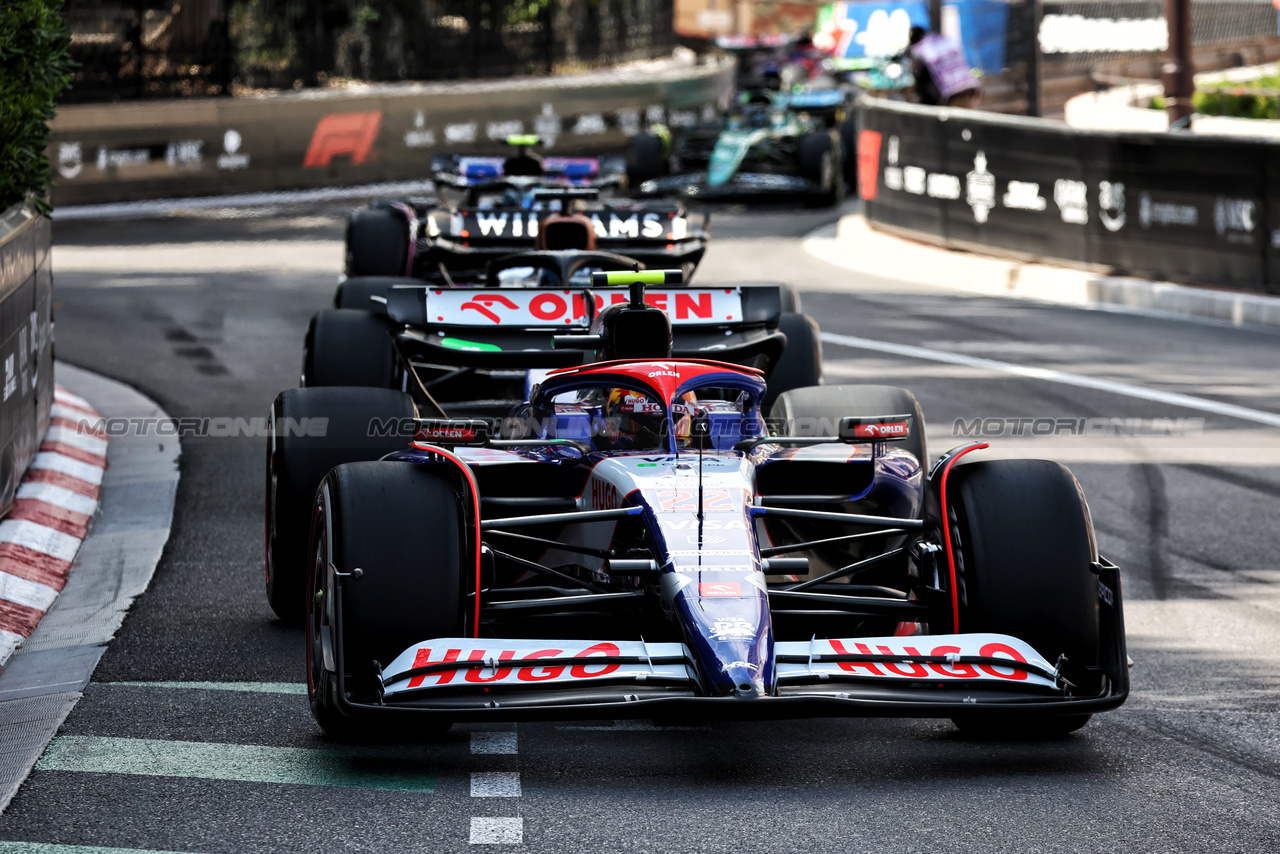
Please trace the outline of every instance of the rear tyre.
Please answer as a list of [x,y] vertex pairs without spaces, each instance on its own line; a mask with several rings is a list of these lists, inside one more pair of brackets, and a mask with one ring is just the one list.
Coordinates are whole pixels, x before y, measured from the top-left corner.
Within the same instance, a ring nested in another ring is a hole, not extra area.
[[[1079,484],[1069,470],[1059,463],[1041,460],[997,460],[958,465],[949,476],[948,513],[956,565],[961,631],[1007,634],[1027,642],[1052,665],[1066,655],[1062,673],[1076,685],[1079,694],[1090,695],[1101,687],[1096,668],[1100,661],[1098,583],[1089,566],[1098,559],[1089,511]],[[1017,736],[1048,736],[1064,734],[1085,725],[1089,715],[1042,718],[956,719],[955,723],[967,732],[995,734],[1004,731]]]
[[838,159],[838,146],[833,142],[832,133],[825,131],[813,131],[801,137],[798,152],[798,164],[800,175],[817,185],[818,189],[806,196],[806,204],[816,207],[838,205],[844,198],[844,182],[842,176],[842,164]]
[[383,206],[357,210],[349,219],[346,236],[346,271],[348,276],[403,276],[408,274],[409,229],[404,217],[396,210]]
[[768,412],[780,395],[794,389],[820,385],[822,381],[822,350],[817,323],[807,315],[785,312],[780,316],[778,330],[787,336],[787,343],[780,358],[769,373],[767,390],[762,409]]
[[399,388],[395,351],[386,319],[367,311],[351,309],[334,309],[319,312],[313,317],[306,334],[303,369],[303,385],[308,387],[331,386],[361,386],[379,388]]
[[784,423],[787,435],[814,436],[836,436],[841,418],[852,416],[866,416],[910,414],[914,416],[911,431],[906,439],[894,444],[916,455],[923,470],[929,466],[925,436],[925,423],[921,406],[913,394],[905,388],[879,385],[840,385],[794,389],[779,397],[770,410],[770,417]]
[[392,287],[404,285],[421,285],[422,281],[402,277],[362,276],[348,278],[339,285],[334,296],[334,308],[358,310],[384,317],[387,313],[386,302],[372,299],[377,296],[385,300]]
[[663,141],[657,134],[642,132],[629,137],[626,158],[626,168],[629,186],[633,189],[638,188],[641,183],[661,176],[664,172],[665,161]]
[[300,624],[305,616],[305,588],[308,569],[308,540],[313,500],[319,483],[331,468],[346,462],[375,459],[406,446],[408,439],[394,430],[387,436],[370,436],[372,419],[381,419],[383,424],[413,417],[415,408],[407,394],[387,389],[331,388],[290,389],[278,395],[270,410],[266,463],[265,552],[267,600],[275,614],[287,623]]
[[[464,599],[469,580],[465,575],[476,559],[464,531],[464,510],[451,478],[431,466],[406,462],[363,462],[340,465],[327,475],[315,499],[308,594],[308,695],[314,718],[329,735],[345,739],[358,735],[355,724],[339,710],[337,668],[341,659],[346,693],[353,701],[377,701],[377,668],[390,664],[406,648],[425,639],[464,636]],[[361,577],[335,577],[335,573],[349,573],[360,567]],[[341,620],[336,619],[337,591],[341,592]]]
[[843,165],[843,176],[850,190],[856,195],[858,191],[857,128],[855,119],[851,116],[841,123],[839,127],[839,133],[842,145]]

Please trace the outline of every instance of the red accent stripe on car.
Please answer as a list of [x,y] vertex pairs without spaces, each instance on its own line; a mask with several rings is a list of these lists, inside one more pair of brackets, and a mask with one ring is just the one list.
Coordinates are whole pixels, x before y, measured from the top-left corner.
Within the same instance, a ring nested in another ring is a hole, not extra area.
[[970,452],[988,448],[990,443],[982,442],[962,450],[948,460],[942,472],[940,486],[940,511],[949,570],[949,578],[953,621],[953,633],[960,633],[958,605],[958,592],[956,578],[956,567],[954,558],[947,504],[947,494],[946,490],[949,473],[956,461]]

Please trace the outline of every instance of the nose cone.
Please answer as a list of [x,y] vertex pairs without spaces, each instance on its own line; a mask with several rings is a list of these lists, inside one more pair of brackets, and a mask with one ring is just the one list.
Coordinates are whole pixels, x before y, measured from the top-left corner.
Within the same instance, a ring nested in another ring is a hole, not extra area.
[[736,698],[745,700],[758,698],[766,695],[765,688],[759,672],[760,668],[752,666],[747,666],[745,662],[736,662],[725,666],[725,677],[730,687],[729,695]]

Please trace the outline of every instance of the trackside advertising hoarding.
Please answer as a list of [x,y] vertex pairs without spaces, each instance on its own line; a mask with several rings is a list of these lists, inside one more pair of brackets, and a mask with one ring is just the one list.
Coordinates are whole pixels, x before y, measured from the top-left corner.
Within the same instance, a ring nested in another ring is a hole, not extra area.
[[245,98],[198,98],[164,101],[63,106],[51,127],[49,154],[54,173],[54,206],[339,186],[428,179],[433,154],[504,155],[508,136],[536,134],[546,155],[601,155],[621,152],[628,137],[655,122],[678,128],[714,118],[732,95],[733,63],[720,63],[676,69],[646,79],[634,75],[575,83],[572,78],[536,78],[456,84],[397,84],[331,92],[304,91]]
[[860,105],[859,182],[867,220],[884,227],[909,232],[955,248],[995,249],[1027,257],[1061,259],[1143,277],[1280,292],[1280,226],[1272,199],[1280,200],[1280,143],[1267,140],[1203,136],[1186,133],[1147,134],[1082,131],[1054,122],[882,101]]

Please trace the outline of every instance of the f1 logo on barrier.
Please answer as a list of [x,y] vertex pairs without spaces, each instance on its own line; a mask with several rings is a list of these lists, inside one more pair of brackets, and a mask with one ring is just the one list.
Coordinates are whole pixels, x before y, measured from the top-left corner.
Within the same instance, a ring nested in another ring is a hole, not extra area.
[[360,165],[369,158],[381,125],[382,111],[349,113],[336,113],[325,115],[318,121],[302,164],[307,168],[327,168],[335,156],[348,155],[353,165]]

